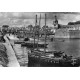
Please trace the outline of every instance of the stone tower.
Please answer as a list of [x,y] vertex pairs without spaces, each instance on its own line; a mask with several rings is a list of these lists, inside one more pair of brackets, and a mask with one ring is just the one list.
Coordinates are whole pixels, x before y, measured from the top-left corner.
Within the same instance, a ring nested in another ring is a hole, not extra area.
[[55,20],[53,22],[54,28],[56,28],[57,30],[58,26],[58,22],[56,14],[55,16]]

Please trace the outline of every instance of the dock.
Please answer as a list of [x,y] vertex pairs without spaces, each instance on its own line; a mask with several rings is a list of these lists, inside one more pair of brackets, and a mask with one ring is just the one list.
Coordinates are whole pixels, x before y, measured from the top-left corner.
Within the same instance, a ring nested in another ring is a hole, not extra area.
[[6,39],[6,43],[4,43],[4,44],[7,50],[7,53],[9,62],[7,66],[10,67],[20,67],[20,65],[17,59],[14,51],[9,40],[8,39],[6,34],[4,37],[5,41]]
[[14,44],[14,41],[18,40],[18,38],[12,35],[12,36],[7,35],[7,37],[11,45],[11,46],[13,49],[18,62],[22,68],[23,66],[26,67],[28,66],[28,52],[29,50],[25,48],[27,47],[21,47],[21,44]]

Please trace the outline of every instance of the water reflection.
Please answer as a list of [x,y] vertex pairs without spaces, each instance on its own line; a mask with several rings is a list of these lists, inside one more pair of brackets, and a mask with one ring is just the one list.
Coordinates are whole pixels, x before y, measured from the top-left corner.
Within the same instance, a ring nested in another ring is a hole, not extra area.
[[79,57],[80,55],[80,39],[65,39],[65,41],[56,40],[52,42],[49,42],[49,47],[48,45],[49,50],[56,50],[60,51],[60,50],[65,52],[65,53],[69,55],[73,55],[75,57]]

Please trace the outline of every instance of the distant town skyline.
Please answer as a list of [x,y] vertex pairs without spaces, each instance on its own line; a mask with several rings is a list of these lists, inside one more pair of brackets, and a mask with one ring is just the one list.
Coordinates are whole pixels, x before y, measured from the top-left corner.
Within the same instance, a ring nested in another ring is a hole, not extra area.
[[80,19],[80,13],[76,12],[5,12],[0,12],[0,25],[8,24],[9,25],[15,25],[28,24],[26,25],[30,24],[34,25],[35,23],[35,16],[37,13],[38,17],[39,20],[40,14],[41,14],[42,21],[41,22],[42,27],[44,24],[44,19],[45,13],[47,14],[47,25],[52,26],[53,26],[54,15],[55,16],[56,15],[58,19],[60,25],[61,24],[66,25],[69,23],[67,22],[72,22],[79,21]]

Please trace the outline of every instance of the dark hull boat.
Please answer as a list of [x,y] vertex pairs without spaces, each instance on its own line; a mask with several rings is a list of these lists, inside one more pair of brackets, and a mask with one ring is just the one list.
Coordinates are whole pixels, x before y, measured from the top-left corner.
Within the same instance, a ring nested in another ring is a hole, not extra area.
[[35,43],[36,44],[27,42],[26,43],[22,43],[21,46],[23,46],[24,48],[24,46],[28,48],[34,48],[32,47],[37,48],[37,46],[41,48],[44,48],[45,47],[46,49],[48,44],[44,44],[43,42],[43,44]]
[[28,38],[24,38],[24,40],[19,40],[13,42],[16,44],[18,44],[27,43],[25,42],[31,40]]
[[[43,51],[35,50],[36,51],[32,51],[32,52],[28,54],[29,61],[29,65],[30,67],[32,63],[32,65],[35,64],[39,64],[41,66],[46,67],[53,66],[57,66],[56,62],[57,63],[55,60],[56,64],[55,62],[56,65],[53,64],[54,60],[53,62],[54,57],[53,59],[54,56],[53,53],[59,53],[57,54],[62,55],[62,52],[58,52],[54,51],[55,52],[49,51],[44,53]],[[59,57],[58,59],[60,59]],[[48,55],[49,55],[49,56],[48,57]],[[59,66],[59,65],[58,64],[58,66]]]
[[73,65],[72,64],[72,60],[69,61],[62,58],[57,58],[49,59],[51,58],[46,58],[41,60],[41,65],[47,67],[45,66],[52,67],[72,67]]
[[34,65],[36,67],[34,64],[38,64],[38,67],[42,66],[43,67],[75,67],[80,66],[80,58],[76,59],[78,58],[73,58],[72,56],[68,56],[64,54],[64,53],[60,51],[60,52],[55,51],[51,52],[52,51],[46,52],[45,53],[41,51],[35,51],[28,54],[29,61],[28,64],[29,66],[33,66]]
[[19,41],[21,40],[17,41],[14,41],[14,44],[21,44],[26,42],[24,41]]

